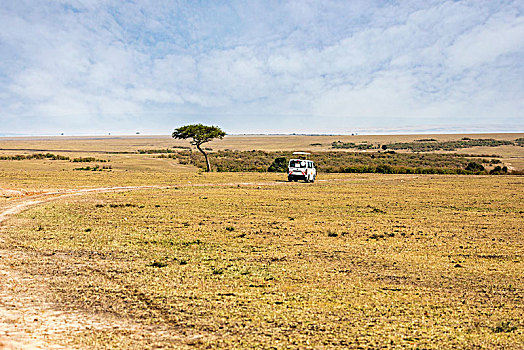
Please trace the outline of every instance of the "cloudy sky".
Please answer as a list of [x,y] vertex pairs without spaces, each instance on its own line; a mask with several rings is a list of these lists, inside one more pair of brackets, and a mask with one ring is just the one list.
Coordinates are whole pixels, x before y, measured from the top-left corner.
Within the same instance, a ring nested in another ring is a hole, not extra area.
[[199,122],[221,126],[227,133],[390,133],[486,131],[524,131],[524,2],[520,0],[425,1],[319,0],[314,1],[230,0],[201,1],[151,0],[122,1],[112,0],[0,0],[0,133],[43,134],[121,134],[139,131],[144,134],[169,134],[176,126]]

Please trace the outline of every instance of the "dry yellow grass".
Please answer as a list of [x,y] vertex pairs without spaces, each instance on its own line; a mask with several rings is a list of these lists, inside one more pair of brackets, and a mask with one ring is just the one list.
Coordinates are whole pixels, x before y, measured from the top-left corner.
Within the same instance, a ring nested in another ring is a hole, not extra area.
[[[7,305],[23,306],[36,315],[9,322],[0,318],[0,323],[54,343],[83,348],[354,348],[524,348],[523,218],[524,212],[524,176],[429,176],[362,174],[358,175],[322,174],[316,184],[286,183],[284,174],[230,173],[203,173],[151,155],[79,153],[83,156],[110,157],[111,171],[73,171],[75,167],[87,165],[60,161],[29,160],[0,162],[0,209],[10,207],[35,193],[100,187],[157,185],[169,187],[128,192],[88,194],[43,203],[8,219],[0,228],[0,283],[11,278],[0,290],[0,312]],[[131,149],[167,147],[162,144],[139,146],[140,138],[117,147]],[[78,151],[91,145],[66,143],[55,147]],[[33,304],[38,300],[52,304],[45,312]],[[38,333],[40,324],[59,330]],[[65,317],[48,323],[57,314]]]
[[[492,348],[497,347],[516,348],[524,346],[522,258],[523,181],[520,177],[401,176],[361,175],[312,185],[296,184],[203,186],[96,195],[45,205],[25,212],[3,229],[4,248],[31,251],[30,258],[13,265],[43,280],[52,292],[47,296],[59,305],[135,320],[147,327],[167,327],[167,334],[182,336],[179,340],[168,337],[156,345],[240,348],[261,347],[295,347],[299,348],[346,347]],[[103,348],[115,346],[126,338],[121,329],[101,332],[78,332],[69,339],[70,344]],[[244,180],[240,175],[214,174],[219,182]],[[144,347],[157,341],[143,332],[141,342],[128,346]],[[279,181],[277,174],[267,180]]]

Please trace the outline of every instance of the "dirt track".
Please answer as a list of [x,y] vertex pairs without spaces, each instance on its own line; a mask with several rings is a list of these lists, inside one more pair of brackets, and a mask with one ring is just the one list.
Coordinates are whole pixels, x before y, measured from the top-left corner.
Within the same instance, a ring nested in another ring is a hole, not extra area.
[[[93,330],[108,328],[120,328],[131,330],[138,327],[123,320],[111,319],[107,317],[96,317],[81,312],[67,313],[59,310],[56,305],[45,302],[44,293],[36,288],[30,276],[25,276],[13,270],[9,265],[11,261],[24,259],[28,253],[17,251],[0,250],[0,313],[0,349],[59,349],[63,347],[54,343],[74,330]],[[55,200],[92,193],[114,192],[158,188],[162,186],[134,186],[132,187],[108,187],[78,190],[69,190],[58,192],[46,192],[34,195],[24,196],[25,192],[14,193],[12,189],[5,192],[11,195],[16,194],[22,196],[13,200],[0,214],[0,226],[10,216],[21,212],[33,206]]]

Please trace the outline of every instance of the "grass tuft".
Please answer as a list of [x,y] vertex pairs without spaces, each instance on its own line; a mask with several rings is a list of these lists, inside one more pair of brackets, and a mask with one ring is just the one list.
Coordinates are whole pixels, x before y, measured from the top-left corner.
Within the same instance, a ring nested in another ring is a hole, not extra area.
[[492,331],[495,333],[508,333],[513,332],[519,328],[517,326],[513,326],[511,325],[511,321],[500,321],[496,326],[492,328]]
[[155,261],[148,265],[152,267],[162,268],[168,266],[168,264],[164,262],[159,261]]

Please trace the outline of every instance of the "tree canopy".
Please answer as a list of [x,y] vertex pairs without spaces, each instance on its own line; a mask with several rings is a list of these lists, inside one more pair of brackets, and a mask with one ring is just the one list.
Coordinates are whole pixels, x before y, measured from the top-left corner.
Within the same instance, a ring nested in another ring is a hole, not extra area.
[[227,134],[217,126],[208,126],[201,124],[190,124],[175,129],[173,133],[172,132],[172,137],[176,139],[191,139],[190,143],[196,146],[199,151],[204,155],[206,161],[207,171],[210,172],[211,170],[209,160],[207,155],[204,151],[200,146],[205,143],[217,138],[221,139]]
[[185,139],[192,138],[191,144],[196,145],[200,145],[213,139],[218,138],[222,138],[227,134],[218,127],[214,126],[208,126],[201,124],[190,124],[178,128],[173,131],[172,137],[176,139]]

